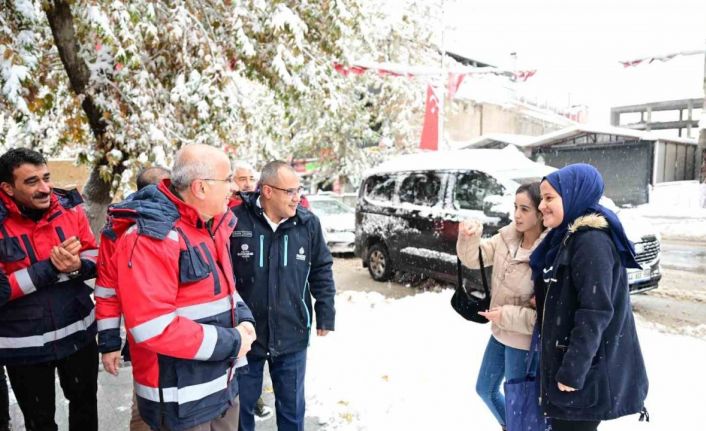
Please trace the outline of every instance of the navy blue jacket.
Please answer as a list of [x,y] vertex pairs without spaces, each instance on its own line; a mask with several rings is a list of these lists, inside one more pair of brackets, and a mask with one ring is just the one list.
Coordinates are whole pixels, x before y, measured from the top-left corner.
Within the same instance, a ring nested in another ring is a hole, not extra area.
[[[631,308],[626,271],[607,228],[608,224],[603,215],[591,214],[577,219],[570,228],[553,264],[544,270],[543,277],[534,281],[538,284],[538,305],[541,309],[541,392],[544,411],[550,417],[568,420],[605,420],[641,412],[648,389],[648,381]],[[563,392],[558,389],[557,382],[578,389],[574,392]]]
[[[299,207],[295,216],[285,221],[273,232],[257,202],[260,193],[244,195],[244,203],[232,209],[238,220],[235,230],[231,236],[231,254],[237,289],[255,317],[257,338],[248,356],[263,357],[268,353],[273,356],[300,351],[307,348],[314,310],[318,329],[334,330],[335,313],[334,304],[335,289],[332,272],[332,258],[324,239],[320,223],[317,217],[307,210]],[[313,310],[311,295],[316,300]]]

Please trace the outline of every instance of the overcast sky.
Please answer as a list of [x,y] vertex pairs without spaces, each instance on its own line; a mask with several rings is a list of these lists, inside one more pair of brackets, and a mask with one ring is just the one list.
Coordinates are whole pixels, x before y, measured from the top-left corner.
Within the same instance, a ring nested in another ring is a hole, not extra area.
[[618,61],[688,50],[706,50],[706,0],[592,0],[588,1],[554,0],[444,0],[446,31],[445,41],[446,49],[502,67],[513,68],[515,63],[509,53],[517,52],[516,68],[521,69],[537,69],[537,74],[525,83],[519,84],[521,93],[549,101],[555,105],[584,104],[589,105],[591,122],[609,123],[608,108],[612,106],[680,98],[703,97],[704,55],[680,57],[665,63],[656,63],[625,69]]

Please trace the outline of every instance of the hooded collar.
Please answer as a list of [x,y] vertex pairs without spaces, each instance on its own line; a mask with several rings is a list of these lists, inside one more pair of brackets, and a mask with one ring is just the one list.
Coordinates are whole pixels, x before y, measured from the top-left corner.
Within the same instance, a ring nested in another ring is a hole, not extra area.
[[150,185],[127,197],[124,201],[109,208],[109,222],[103,232],[113,237],[117,235],[135,222],[139,233],[148,236],[158,239],[163,239],[169,234],[180,215],[176,206],[165,194],[154,185]]
[[582,216],[575,219],[568,228],[569,233],[572,234],[582,229],[594,229],[605,230],[609,228],[609,225],[605,217],[600,214],[588,214],[583,216]]
[[[568,229],[581,217],[592,214],[601,216],[608,224],[602,228],[608,231],[619,253],[623,266],[630,268],[641,268],[635,260],[635,253],[632,243],[628,240],[621,223],[616,214],[598,203],[604,192],[604,183],[600,173],[590,164],[572,164],[550,174],[543,179],[549,182],[562,198],[564,217],[561,224],[550,231],[542,242],[532,254],[530,263],[532,267],[534,278],[538,277],[544,268],[551,267],[562,242],[567,235],[576,231]],[[589,218],[583,221],[597,220]]]
[[192,206],[188,204],[179,196],[172,191],[171,180],[167,179],[163,179],[157,186],[157,190],[166,196],[169,201],[175,206],[179,214],[180,219],[186,223],[198,227],[203,227],[205,222],[201,217],[198,211]]
[[[183,200],[172,191],[171,182],[169,179],[163,179],[157,186],[158,191],[164,195],[174,206],[178,213],[178,217],[185,223],[200,229],[205,229],[207,222],[201,216],[197,209]],[[225,210],[224,213],[213,217],[211,232],[218,230],[225,220],[229,223],[226,224],[231,228],[233,218],[231,210]]]

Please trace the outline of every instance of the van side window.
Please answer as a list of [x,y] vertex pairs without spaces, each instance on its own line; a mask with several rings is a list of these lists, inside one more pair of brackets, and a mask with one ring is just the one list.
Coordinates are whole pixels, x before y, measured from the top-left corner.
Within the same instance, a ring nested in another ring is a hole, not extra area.
[[441,186],[441,178],[433,173],[418,173],[416,174],[411,174],[405,177],[400,187],[399,196],[400,202],[423,206],[433,206],[439,201],[439,193]]
[[395,178],[387,175],[372,176],[366,181],[365,195],[369,200],[384,201],[391,201],[395,188]]
[[484,173],[475,171],[464,173],[459,173],[456,183],[454,193],[454,200],[455,206],[459,209],[477,210],[482,211],[484,199],[488,196],[495,195],[503,195],[503,188],[494,178]]

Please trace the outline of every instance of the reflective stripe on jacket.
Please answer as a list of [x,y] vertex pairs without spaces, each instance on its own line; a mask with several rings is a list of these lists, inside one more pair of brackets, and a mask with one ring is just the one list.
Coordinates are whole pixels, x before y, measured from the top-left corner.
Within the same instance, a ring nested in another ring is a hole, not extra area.
[[[118,239],[115,251],[117,282],[116,294],[122,308],[127,331],[139,410],[144,420],[155,429],[164,426],[173,430],[185,429],[216,418],[229,407],[229,402],[239,393],[235,377],[236,357],[240,347],[240,336],[235,326],[244,321],[253,321],[252,315],[236,291],[228,249],[229,237],[237,221],[230,211],[214,219],[211,228],[205,225],[196,210],[185,203],[169,190],[169,181],[165,179],[151,195],[137,196],[122,209],[122,216],[114,212],[113,222],[117,226],[126,223],[132,226]],[[144,222],[135,206],[148,207],[146,200],[152,202],[153,220],[168,219],[169,206],[164,197],[178,212],[178,218],[155,228],[155,224]]]
[[[332,272],[332,258],[324,239],[320,223],[317,217],[306,209],[297,208],[295,216],[282,222],[274,233],[264,216],[262,208],[256,204],[260,193],[243,194],[244,204],[231,209],[238,219],[238,225],[231,238],[231,252],[235,274],[240,292],[253,313],[257,322],[257,338],[248,356],[264,357],[268,353],[275,356],[300,351],[307,348],[314,314],[316,315],[317,329],[334,330],[335,318],[334,296],[335,288]],[[312,296],[315,302],[312,308]]]
[[[0,269],[7,276],[8,282],[0,287],[0,364],[29,364],[46,362],[64,358],[86,345],[95,335],[96,327],[93,301],[90,297],[92,289],[83,282],[95,276],[97,252],[97,247],[86,216],[81,205],[82,200],[77,190],[67,191],[56,189],[52,193],[50,206],[39,221],[35,221],[22,214],[13,199],[0,191]],[[71,278],[55,269],[49,259],[52,248],[75,235],[81,243],[80,255],[82,264],[78,276]]]

